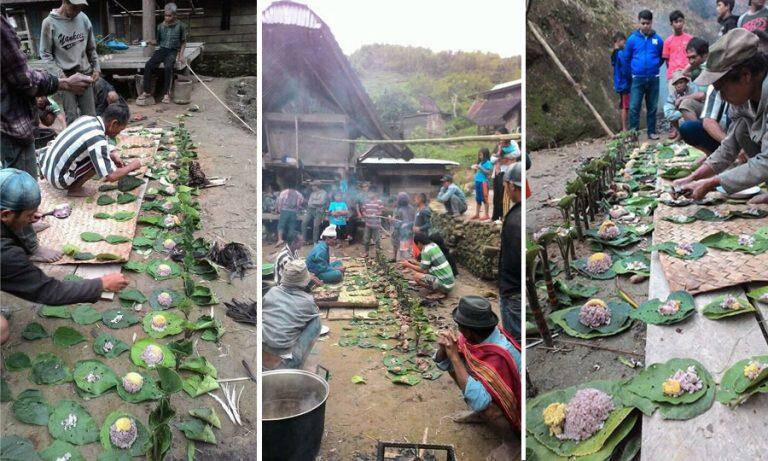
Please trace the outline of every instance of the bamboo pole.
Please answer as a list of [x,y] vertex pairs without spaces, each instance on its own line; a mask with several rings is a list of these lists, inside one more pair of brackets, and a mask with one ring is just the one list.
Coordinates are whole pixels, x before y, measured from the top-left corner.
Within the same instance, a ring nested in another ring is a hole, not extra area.
[[558,68],[575,89],[579,96],[590,110],[608,136],[612,137],[615,135],[595,108],[583,92],[578,84],[573,78],[557,56],[554,51],[549,45],[537,27],[530,21],[528,21],[529,28],[537,40],[542,46]]
[[408,144],[438,144],[466,142],[485,141],[516,140],[521,140],[521,135],[517,133],[512,134],[500,135],[486,135],[464,136],[449,138],[434,138],[418,139],[396,140],[391,139],[385,140],[352,139],[334,138],[306,134],[305,136],[313,138],[327,141],[351,143],[370,144],[399,144],[403,145]]

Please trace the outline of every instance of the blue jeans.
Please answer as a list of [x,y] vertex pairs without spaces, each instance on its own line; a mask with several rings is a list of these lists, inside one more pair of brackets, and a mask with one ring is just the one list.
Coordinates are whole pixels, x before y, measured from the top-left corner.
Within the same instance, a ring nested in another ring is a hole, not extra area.
[[502,325],[519,343],[521,340],[522,323],[521,308],[521,295],[514,295],[512,296],[504,296],[500,298],[500,302],[502,321]]
[[320,317],[314,317],[305,327],[291,350],[292,358],[288,359],[283,359],[277,369],[283,369],[287,368],[296,369],[301,369],[313,346],[320,333],[321,327],[321,322]]
[[278,236],[284,240],[286,239],[291,232],[295,229],[297,222],[298,213],[296,211],[284,210],[279,213],[278,229]]
[[659,94],[659,76],[647,77],[633,76],[630,98],[630,129],[639,131],[640,115],[643,99],[645,99],[647,116],[647,129],[648,135],[656,134],[656,117]]
[[704,128],[702,120],[697,120],[695,121],[687,121],[681,124],[679,128],[679,132],[683,140],[690,145],[703,150],[708,154],[714,152],[721,144],[708,134]]

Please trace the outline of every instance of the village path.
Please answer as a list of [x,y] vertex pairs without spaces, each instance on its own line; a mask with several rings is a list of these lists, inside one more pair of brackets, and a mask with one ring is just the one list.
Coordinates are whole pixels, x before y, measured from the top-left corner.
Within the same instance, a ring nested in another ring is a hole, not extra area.
[[[590,344],[640,354],[640,357],[584,347],[557,343],[557,339],[575,340],[565,335],[556,339],[557,352],[546,350],[543,344],[527,349],[526,363],[529,381],[529,396],[558,388],[563,388],[597,379],[625,379],[637,372],[618,361],[618,357],[642,359],[645,349],[646,325],[637,321],[631,329],[619,335],[591,340]],[[526,174],[533,193],[527,202],[526,226],[528,233],[533,233],[546,226],[556,226],[562,224],[562,217],[559,210],[548,203],[565,195],[565,183],[572,179],[578,166],[584,161],[603,153],[606,146],[604,138],[592,141],[581,142],[553,149],[540,150],[531,153],[532,166]],[[579,283],[595,286],[600,290],[596,296],[613,299],[617,296],[613,280],[606,281],[578,279]],[[648,281],[634,285],[625,280],[621,286],[634,297],[643,301],[648,297]],[[562,259],[555,245],[551,245],[549,253],[551,261],[562,267]],[[589,253],[589,244],[575,242],[577,258]],[[542,307],[546,309],[545,296],[541,291],[539,297]],[[529,336],[528,343],[537,340]],[[534,323],[530,315],[527,322]]]
[[[428,428],[428,443],[454,445],[458,458],[464,461],[485,461],[489,453],[500,444],[500,439],[483,425],[455,424],[449,417],[455,413],[468,410],[458,389],[447,373],[435,381],[424,380],[416,386],[395,385],[388,380],[382,358],[387,353],[373,349],[363,349],[356,347],[340,347],[337,342],[350,322],[343,320],[324,320],[323,324],[330,328],[330,334],[317,343],[304,368],[313,372],[318,363],[331,371],[330,394],[326,407],[325,432],[318,461],[374,461],[377,441],[420,442]],[[436,329],[455,327],[450,314],[462,295],[477,294],[492,297],[493,308],[498,314],[497,288],[495,284],[475,278],[466,269],[460,270],[457,284],[452,294],[438,307],[428,309],[426,314],[436,316],[437,320],[429,322]],[[334,256],[362,256],[362,245],[355,245],[335,251]],[[275,245],[264,245],[264,257],[274,260]],[[364,375],[366,384],[352,384],[351,377],[355,375]],[[386,250],[391,249],[391,242],[385,238],[381,247]],[[309,249],[308,245],[300,252],[305,256]]]
[[[199,234],[209,239],[218,238],[225,242],[236,241],[251,246],[256,260],[257,227],[256,144],[253,136],[239,126],[199,83],[192,94],[192,102],[203,109],[185,121],[195,143],[199,143],[199,161],[207,176],[230,177],[227,186],[204,190],[199,197],[202,208],[202,230]],[[77,360],[93,358],[91,330],[104,331],[95,324],[85,328],[57,319],[42,319],[36,315],[35,305],[4,294],[3,305],[13,310],[11,338],[3,347],[3,357],[11,352],[24,351],[32,358],[39,352],[54,352],[72,367]],[[244,387],[240,407],[243,426],[234,426],[219,405],[211,397],[203,396],[193,399],[183,392],[171,397],[171,403],[176,411],[175,421],[189,419],[188,412],[192,408],[214,407],[222,422],[222,429],[214,429],[218,445],[197,443],[196,461],[220,459],[238,461],[252,460],[257,444],[256,384],[250,381],[237,382],[238,388]],[[214,306],[215,316],[220,319],[226,331],[219,345],[205,341],[196,340],[196,351],[209,359],[218,370],[219,378],[244,377],[246,373],[240,361],[246,360],[256,372],[256,328],[239,324],[225,316],[225,305]],[[9,372],[3,374],[16,396],[27,387],[41,389],[49,403],[68,398],[82,403],[100,426],[106,416],[118,408],[124,409],[146,423],[149,412],[157,405],[153,402],[127,406],[115,392],[85,402],[75,394],[74,385],[37,386],[27,380],[27,371]],[[21,339],[21,332],[26,323],[41,322],[49,332],[64,324],[72,326],[86,334],[88,341],[65,349],[54,347],[49,339],[31,342]],[[251,270],[244,280],[235,279],[230,286],[225,275],[210,284],[220,301],[229,301],[234,297],[240,299],[256,299],[258,278],[256,270]],[[9,403],[3,403],[0,431],[29,438],[39,450],[46,448],[52,440],[45,428],[21,424],[12,416]],[[131,106],[132,115],[143,114],[149,118],[142,124],[156,122],[159,126],[170,128],[177,123],[176,115],[185,113],[188,106],[168,104],[145,107]],[[178,429],[172,427],[173,437],[172,459],[186,459],[186,439]],[[126,273],[133,287],[148,295],[157,285],[149,277]],[[119,376],[135,369],[126,352],[117,359],[105,360]],[[123,330],[108,330],[129,344],[134,331],[139,338],[146,336],[139,325]],[[208,84],[222,98],[227,87],[239,79],[215,79]],[[46,271],[57,277],[73,272],[74,266],[45,266]],[[94,443],[79,448],[87,459],[95,459],[102,445]],[[101,301],[95,304],[98,310],[116,308],[117,301]],[[209,308],[193,310],[192,318],[210,312]],[[176,289],[182,289],[178,280],[178,285],[164,285]],[[131,259],[141,258],[133,252]]]

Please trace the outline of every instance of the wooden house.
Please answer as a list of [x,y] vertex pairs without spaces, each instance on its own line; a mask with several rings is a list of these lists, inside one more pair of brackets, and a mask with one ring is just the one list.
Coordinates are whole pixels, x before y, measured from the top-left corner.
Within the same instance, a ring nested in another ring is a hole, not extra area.
[[401,116],[400,121],[400,129],[405,139],[414,138],[414,130],[417,135],[423,132],[428,137],[439,137],[445,135],[446,131],[446,122],[451,119],[451,114],[442,111],[432,99],[425,96],[419,97],[420,107],[418,112]]
[[511,132],[520,131],[521,123],[521,79],[496,85],[489,90],[479,94],[477,98],[468,111],[467,117],[475,122],[478,126],[478,132],[491,133],[500,128],[505,127]]

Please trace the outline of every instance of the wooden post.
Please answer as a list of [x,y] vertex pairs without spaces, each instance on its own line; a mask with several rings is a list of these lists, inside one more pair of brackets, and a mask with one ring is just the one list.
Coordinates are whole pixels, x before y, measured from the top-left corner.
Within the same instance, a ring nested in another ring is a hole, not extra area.
[[156,27],[156,4],[155,0],[142,0],[142,40],[149,42],[156,39],[155,33]]
[[110,9],[109,2],[105,2],[106,14],[107,16],[108,34],[114,34],[116,33],[116,29],[115,20]]
[[535,283],[530,277],[526,277],[526,283],[527,299],[535,320],[538,329],[542,339],[547,347],[553,347],[554,345],[552,337],[547,324],[546,319],[539,303]]
[[614,134],[583,92],[578,84],[573,78],[557,56],[552,48],[548,44],[543,36],[536,26],[530,21],[528,21],[529,30],[531,31],[537,40],[539,42],[558,68],[564,75],[569,82],[575,89],[579,96],[592,113],[608,136],[613,138]]

